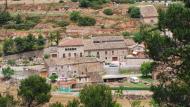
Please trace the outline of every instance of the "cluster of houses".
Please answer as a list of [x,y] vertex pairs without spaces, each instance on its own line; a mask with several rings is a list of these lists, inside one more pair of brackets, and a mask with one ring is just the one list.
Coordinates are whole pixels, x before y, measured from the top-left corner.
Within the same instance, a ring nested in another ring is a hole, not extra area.
[[54,73],[58,75],[59,75],[60,79],[76,78],[78,82],[89,82],[91,83],[96,82],[100,82],[101,80],[101,73],[103,73],[104,69],[104,64],[106,63],[119,62],[124,62],[128,60],[130,58],[145,58],[144,50],[144,46],[141,44],[137,44],[131,39],[126,39],[125,40],[123,36],[102,36],[98,37],[91,37],[90,39],[68,38],[61,40],[58,46],[52,46],[45,49],[44,50],[44,54],[48,54],[50,56],[49,58],[45,60],[45,65],[48,71],[49,75],[53,74]]

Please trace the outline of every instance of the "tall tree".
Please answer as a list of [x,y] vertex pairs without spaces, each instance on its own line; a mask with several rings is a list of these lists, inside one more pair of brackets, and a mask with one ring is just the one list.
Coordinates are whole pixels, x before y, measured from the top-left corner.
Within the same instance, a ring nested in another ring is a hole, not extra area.
[[91,86],[86,86],[82,89],[84,90],[81,90],[80,95],[79,97],[82,104],[86,107],[114,107],[116,103],[113,99],[112,95],[111,90],[110,88],[104,85],[89,85]]
[[31,76],[21,81],[21,83],[19,87],[18,94],[18,95],[22,97],[23,101],[25,102],[27,107],[31,107],[32,105],[37,106],[41,104],[44,104],[45,102],[49,102],[50,97],[51,97],[50,93],[51,87],[52,86],[46,83],[46,79],[36,75],[32,75],[34,76]]
[[190,57],[190,23],[189,25],[190,19],[190,8],[186,7],[182,4],[175,4],[177,3],[170,5],[162,17],[163,18],[159,18],[159,24],[160,29],[164,29],[166,28],[173,33],[173,37],[169,37],[166,35],[161,35],[158,32],[148,28],[144,28],[144,29],[140,31],[143,36],[146,47],[147,47],[149,56],[154,59],[157,63],[157,69],[162,69],[159,71],[162,71],[158,77],[159,77],[159,83],[157,86],[153,86],[154,95],[153,96],[156,101],[161,105],[159,106],[180,107],[189,107],[190,105],[190,71],[189,72],[190,66],[190,61],[189,63]]

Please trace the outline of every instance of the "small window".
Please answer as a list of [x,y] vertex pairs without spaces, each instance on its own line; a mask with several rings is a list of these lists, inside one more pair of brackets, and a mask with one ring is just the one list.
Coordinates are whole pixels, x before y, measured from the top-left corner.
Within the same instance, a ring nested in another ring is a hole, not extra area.
[[112,51],[112,55],[114,55],[114,51]]
[[65,58],[65,54],[63,54],[63,58]]
[[107,51],[105,51],[105,55],[107,55]]
[[80,53],[80,57],[82,57],[82,53]]
[[78,56],[76,55],[78,54],[74,53],[74,57]]
[[107,57],[104,58],[107,60]]
[[52,54],[52,57],[55,58],[57,57],[57,54]]

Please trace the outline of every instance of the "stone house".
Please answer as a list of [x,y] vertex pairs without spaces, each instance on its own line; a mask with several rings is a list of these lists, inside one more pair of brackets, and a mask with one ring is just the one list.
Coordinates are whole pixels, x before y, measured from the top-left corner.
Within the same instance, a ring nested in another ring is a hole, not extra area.
[[158,23],[158,13],[156,8],[152,5],[146,5],[144,6],[140,6],[141,21],[146,24],[152,24],[150,25]]
[[101,60],[102,61],[108,62],[115,61],[124,61],[126,58],[128,53],[128,49],[124,41],[124,38],[121,36],[102,36],[100,37],[92,37],[91,39],[87,40],[84,41],[84,53],[86,57],[95,57]]
[[[99,75],[99,73],[103,72],[103,66],[102,62],[99,61],[95,58],[83,57],[79,57],[77,58],[50,58],[46,60],[45,61],[45,65],[48,71],[49,75],[53,74],[54,73],[58,75],[60,79],[61,78],[67,78],[65,79],[72,78],[78,78],[77,81],[80,82],[92,82],[96,81],[92,78],[95,78],[88,74],[94,73],[93,74]],[[98,77],[97,77],[97,78],[101,79]],[[101,81],[100,79],[99,81]]]

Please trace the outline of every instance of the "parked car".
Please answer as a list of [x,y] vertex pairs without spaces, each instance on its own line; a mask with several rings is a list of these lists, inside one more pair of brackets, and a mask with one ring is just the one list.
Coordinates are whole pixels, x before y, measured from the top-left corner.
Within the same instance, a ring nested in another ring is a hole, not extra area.
[[130,82],[133,83],[139,83],[140,81],[138,77],[130,77]]

